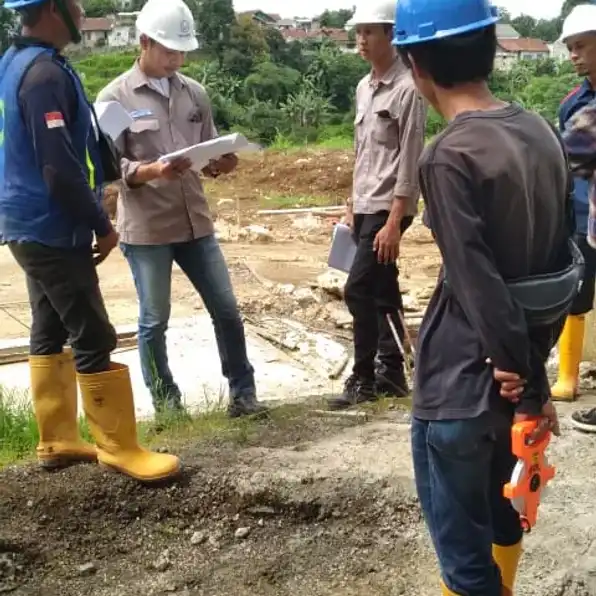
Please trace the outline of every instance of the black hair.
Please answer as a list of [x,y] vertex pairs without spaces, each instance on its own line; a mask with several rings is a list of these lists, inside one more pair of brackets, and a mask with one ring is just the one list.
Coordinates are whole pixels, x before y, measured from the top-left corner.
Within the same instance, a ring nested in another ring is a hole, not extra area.
[[31,6],[25,7],[19,10],[20,21],[22,26],[29,28],[35,27],[41,19],[44,10],[47,5],[47,2],[43,1],[39,3]]
[[433,41],[405,46],[398,46],[398,51],[405,64],[411,68],[410,56],[415,62],[418,68],[426,72],[438,86],[445,88],[452,88],[460,84],[483,82],[487,81],[493,70],[497,46],[496,27],[492,25],[476,31]]

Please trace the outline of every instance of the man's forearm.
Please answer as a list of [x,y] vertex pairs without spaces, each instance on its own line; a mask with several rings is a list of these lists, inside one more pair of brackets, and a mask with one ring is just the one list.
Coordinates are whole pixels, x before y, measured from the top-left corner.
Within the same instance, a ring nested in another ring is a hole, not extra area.
[[399,196],[394,198],[390,211],[388,219],[388,223],[392,225],[399,226],[404,216],[406,215],[408,198]]
[[148,164],[141,164],[132,172],[126,174],[126,183],[130,186],[139,186],[152,181],[159,177],[155,167],[155,163],[150,163]]

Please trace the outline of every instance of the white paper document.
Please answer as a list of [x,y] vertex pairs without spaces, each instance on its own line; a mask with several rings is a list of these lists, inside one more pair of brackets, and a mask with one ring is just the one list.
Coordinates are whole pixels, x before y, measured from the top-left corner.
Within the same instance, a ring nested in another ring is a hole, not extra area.
[[334,226],[331,248],[328,259],[328,266],[334,269],[349,273],[355,257],[357,246],[353,238],[351,228],[344,224],[339,223]]
[[160,157],[160,161],[167,162],[179,157],[185,157],[191,160],[192,164],[192,169],[199,172],[212,160],[229,153],[237,153],[245,151],[257,151],[261,149],[259,145],[249,142],[244,135],[237,133],[233,133],[202,143],[185,148]]
[[98,122],[102,132],[111,137],[113,141],[117,140],[119,136],[133,124],[135,120],[132,116],[119,102],[113,101],[107,102],[99,102],[94,104],[95,111],[97,116]]

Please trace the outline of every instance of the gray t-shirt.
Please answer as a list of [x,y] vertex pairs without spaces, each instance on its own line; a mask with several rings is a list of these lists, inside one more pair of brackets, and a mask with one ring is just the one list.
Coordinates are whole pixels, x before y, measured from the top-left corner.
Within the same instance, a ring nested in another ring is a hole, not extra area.
[[544,363],[559,329],[545,328],[529,333],[521,306],[514,301],[504,281],[560,270],[568,260],[566,211],[567,167],[559,141],[547,123],[539,116],[513,104],[502,109],[461,114],[425,149],[420,161],[420,180],[426,208],[425,219],[432,231],[443,258],[443,267],[419,333],[414,398],[414,416],[427,420],[471,418],[491,409],[512,414],[512,407],[499,394],[499,387],[493,379],[493,367],[485,361],[489,357],[495,367],[520,374],[528,383],[518,410],[536,414],[550,393]]

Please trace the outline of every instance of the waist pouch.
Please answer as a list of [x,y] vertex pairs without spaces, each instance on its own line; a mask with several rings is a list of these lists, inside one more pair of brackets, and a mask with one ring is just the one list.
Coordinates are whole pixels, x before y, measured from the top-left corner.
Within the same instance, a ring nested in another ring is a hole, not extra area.
[[571,255],[571,264],[566,268],[558,272],[533,276],[507,281],[506,284],[514,299],[521,305],[524,310],[529,327],[539,327],[552,325],[568,313],[575,298],[580,290],[583,277],[585,264],[583,256],[578,247],[570,238],[568,242]]
[[[505,281],[506,285],[515,301],[523,308],[528,328],[551,326],[568,314],[574,300],[580,290],[584,272],[585,262],[581,252],[573,240],[569,238],[568,243],[571,259],[570,265],[558,272],[537,275]],[[443,283],[448,286],[447,275]]]

